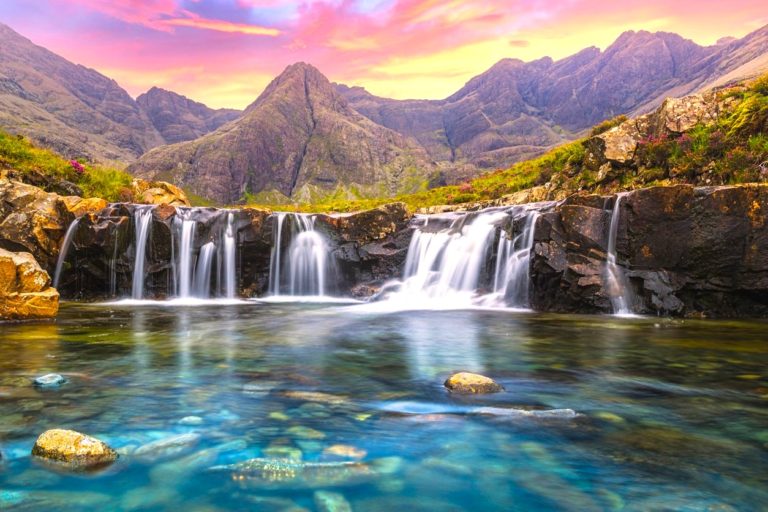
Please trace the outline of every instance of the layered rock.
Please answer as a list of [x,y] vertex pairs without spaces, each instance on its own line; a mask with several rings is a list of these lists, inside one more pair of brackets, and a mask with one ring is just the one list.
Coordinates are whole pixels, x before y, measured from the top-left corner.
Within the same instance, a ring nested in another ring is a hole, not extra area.
[[50,286],[50,277],[38,264],[30,253],[13,253],[0,248],[0,320],[17,320],[55,317],[58,310],[59,293]]
[[131,184],[131,188],[135,203],[145,204],[179,206],[192,206],[185,192],[178,187],[169,183],[161,181],[148,182],[141,179],[134,179]]
[[[768,185],[698,188],[682,185],[637,190],[626,195],[620,204],[617,235],[617,259],[627,278],[634,312],[667,315],[768,316],[768,303],[765,299],[768,288]],[[612,312],[606,279],[606,262],[609,228],[615,197],[575,196],[539,218],[531,274],[533,308],[540,310],[570,312]]]

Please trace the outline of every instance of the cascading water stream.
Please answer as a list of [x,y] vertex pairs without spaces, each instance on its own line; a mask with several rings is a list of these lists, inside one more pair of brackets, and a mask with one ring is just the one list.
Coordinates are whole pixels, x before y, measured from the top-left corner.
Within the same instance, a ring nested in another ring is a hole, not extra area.
[[[430,223],[430,217],[426,218],[424,224],[415,230],[408,250],[402,282],[388,285],[383,295],[388,300],[412,305],[416,307],[459,308],[477,305],[529,307],[530,265],[536,221],[539,215],[538,209],[514,207],[506,210],[490,210],[454,217],[435,217],[438,222],[450,221],[450,225],[442,228]],[[520,231],[511,237],[501,229],[511,221],[513,229],[520,223]],[[395,293],[386,293],[387,289],[394,289]]]
[[224,269],[225,297],[233,299],[236,295],[236,239],[236,235],[234,225],[234,216],[233,212],[228,212],[226,229],[224,235]]
[[631,297],[624,273],[623,268],[617,264],[617,255],[616,248],[618,233],[619,222],[622,199],[626,196],[626,193],[621,193],[617,195],[611,216],[606,260],[605,277],[608,292],[615,315],[628,315],[632,313],[631,304]]
[[202,298],[209,297],[211,291],[210,287],[211,279],[211,273],[214,256],[216,252],[216,246],[214,242],[209,242],[201,247],[196,266],[195,273],[194,296]]
[[196,227],[196,221],[190,217],[189,212],[185,212],[177,219],[177,229],[179,232],[179,239],[176,269],[177,298],[188,298],[192,297],[192,285],[194,274],[194,243]]
[[494,278],[494,293],[506,301],[510,305],[516,307],[528,307],[530,303],[529,295],[530,283],[530,265],[535,237],[535,225],[539,215],[538,211],[533,210],[525,213],[521,232],[511,238],[505,233],[500,234],[499,240]]
[[[315,217],[310,215],[286,213],[276,213],[275,218],[274,240],[270,264],[270,293],[275,296],[287,295],[292,296],[311,296],[315,297],[326,296],[328,292],[328,277],[331,267],[330,250],[323,235],[315,229]],[[291,228],[290,239],[287,254],[283,247],[283,231],[287,221]]]
[[135,240],[135,249],[134,268],[132,284],[132,298],[138,300],[143,299],[144,290],[145,266],[147,242],[150,232],[153,206],[137,206],[134,212]]
[[58,288],[64,264],[77,228],[79,224],[79,218],[77,218],[69,225],[65,234],[56,264],[53,285],[54,288]]

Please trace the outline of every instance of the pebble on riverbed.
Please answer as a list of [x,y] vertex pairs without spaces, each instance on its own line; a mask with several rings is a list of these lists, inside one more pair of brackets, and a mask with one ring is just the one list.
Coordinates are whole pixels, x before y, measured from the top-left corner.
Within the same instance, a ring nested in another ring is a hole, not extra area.
[[503,387],[490,378],[482,375],[466,372],[460,372],[450,376],[444,383],[444,386],[452,392],[464,394],[477,394],[494,393],[503,391]]
[[100,440],[75,431],[59,429],[53,429],[45,432],[39,436],[32,450],[32,455],[44,459],[61,463],[71,469],[85,469],[105,466],[117,460],[118,456],[117,452]]
[[36,378],[34,380],[34,384],[39,387],[56,387],[60,386],[66,382],[66,380],[63,376],[54,373],[50,373]]

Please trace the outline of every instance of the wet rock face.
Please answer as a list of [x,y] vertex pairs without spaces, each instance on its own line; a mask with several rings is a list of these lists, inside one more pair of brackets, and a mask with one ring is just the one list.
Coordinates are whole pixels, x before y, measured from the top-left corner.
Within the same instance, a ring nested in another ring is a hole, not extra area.
[[[642,189],[628,194],[621,203],[617,235],[617,253],[619,266],[624,267],[636,313],[671,315],[768,316],[768,303],[765,298],[768,288],[768,234],[768,185],[698,188],[682,186]],[[611,312],[610,298],[606,295],[605,269],[609,224],[615,199],[593,197],[571,198],[551,212],[542,215],[537,226],[532,272],[533,308],[541,310],[583,312]]]
[[54,318],[58,310],[59,293],[50,286],[50,278],[46,271],[41,269],[34,257],[28,253],[13,253],[0,248],[0,320],[9,319],[14,320],[36,318]]
[[81,470],[106,466],[117,460],[118,454],[110,447],[98,439],[71,430],[53,429],[45,432],[39,436],[32,450],[32,455],[40,458],[59,463],[71,469]]

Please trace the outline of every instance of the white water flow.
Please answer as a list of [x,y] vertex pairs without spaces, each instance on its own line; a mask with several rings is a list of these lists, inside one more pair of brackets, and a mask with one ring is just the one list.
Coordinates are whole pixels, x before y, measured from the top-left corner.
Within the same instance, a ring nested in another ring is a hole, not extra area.
[[617,196],[611,217],[608,242],[606,262],[605,277],[608,294],[612,303],[613,311],[615,315],[627,315],[632,313],[631,306],[631,297],[623,270],[617,263],[617,255],[616,250],[621,202],[627,193],[620,193]]
[[540,215],[536,210],[526,212],[520,220],[513,221],[523,223],[521,231],[510,239],[507,232],[502,232],[499,239],[494,277],[494,292],[500,299],[505,299],[506,303],[514,307],[530,307],[529,293],[530,287],[530,268],[535,236],[535,224]]
[[211,274],[213,261],[216,250],[216,246],[214,242],[209,242],[202,246],[199,254],[195,271],[194,292],[194,297],[205,298],[210,297],[211,289]]
[[[423,224],[414,231],[408,251],[402,282],[393,282],[385,286],[374,308],[415,309],[458,309],[470,307],[529,307],[530,267],[538,209],[527,207],[517,207],[505,210],[492,210],[458,216],[426,217]],[[511,236],[504,231],[504,227],[510,227]]]
[[137,206],[134,212],[135,238],[135,249],[134,268],[132,284],[132,298],[138,300],[143,299],[144,290],[145,266],[147,241],[149,237],[152,217],[152,206]]
[[287,215],[286,213],[275,213],[275,226],[273,229],[273,246],[271,251],[269,281],[269,291],[270,295],[280,295],[281,262],[282,256],[282,241],[283,225]]
[[225,285],[224,290],[226,298],[234,298],[236,295],[236,244],[234,222],[234,214],[228,211],[226,229],[224,235],[224,281]]
[[[274,296],[308,296],[315,297],[326,296],[328,289],[327,283],[330,265],[330,249],[323,235],[315,229],[315,219],[313,215],[286,213],[276,213],[275,218],[274,240],[270,264],[270,293]],[[284,248],[283,233],[287,223],[291,229],[287,252]]]
[[194,268],[194,241],[197,221],[184,214],[179,222],[180,237],[178,255],[178,261],[176,267],[177,274],[176,278],[177,288],[177,297],[182,298],[188,298],[192,297],[192,287]]
[[53,285],[54,288],[58,288],[64,264],[78,225],[79,223],[79,218],[77,218],[69,225],[65,234],[61,248],[58,257],[55,269]]

